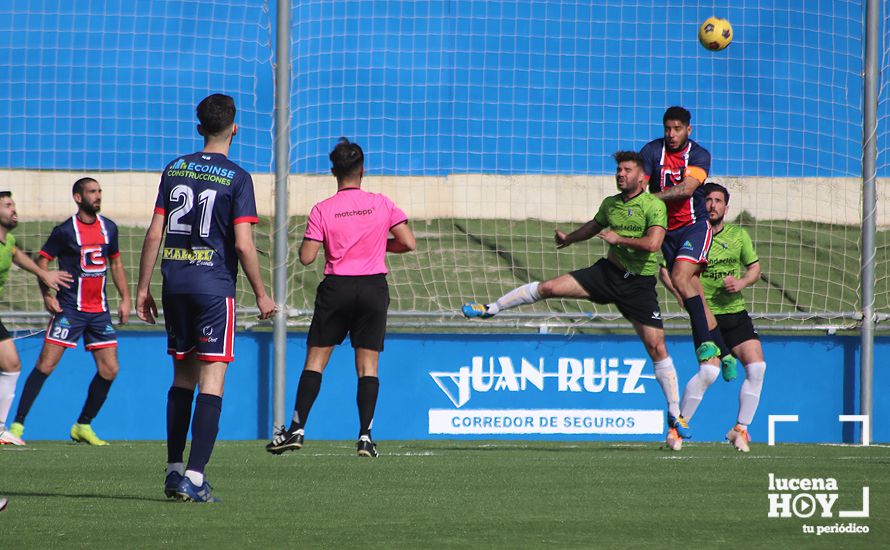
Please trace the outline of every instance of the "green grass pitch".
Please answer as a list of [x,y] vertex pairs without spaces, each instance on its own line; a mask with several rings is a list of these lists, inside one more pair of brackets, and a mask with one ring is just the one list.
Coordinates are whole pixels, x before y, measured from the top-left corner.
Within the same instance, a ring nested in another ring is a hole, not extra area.
[[[162,494],[165,454],[164,442],[113,442],[110,447],[96,448],[61,442],[30,442],[26,448],[0,447],[1,495],[9,498],[8,508],[0,514],[3,548],[192,548],[683,548],[876,548],[886,544],[890,533],[890,477],[886,476],[890,455],[886,447],[753,444],[751,454],[743,455],[723,444],[689,444],[680,454],[659,450],[660,443],[419,441],[380,441],[381,459],[356,458],[352,442],[308,441],[303,450],[271,457],[259,441],[218,443],[207,473],[223,503],[207,505],[167,501]],[[768,519],[768,473],[783,477],[834,477],[840,494],[832,519]],[[869,526],[869,534],[803,534],[803,526],[851,522]],[[870,486],[870,518],[838,520],[837,510],[860,510],[862,485]]]

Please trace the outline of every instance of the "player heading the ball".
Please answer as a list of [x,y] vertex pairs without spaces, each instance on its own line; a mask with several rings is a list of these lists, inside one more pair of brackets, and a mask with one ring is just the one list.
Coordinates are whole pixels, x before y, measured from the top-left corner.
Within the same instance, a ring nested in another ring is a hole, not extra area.
[[680,451],[682,438],[690,436],[686,424],[680,419],[678,383],[675,367],[666,347],[662,319],[656,291],[658,264],[656,252],[662,245],[667,224],[665,203],[646,192],[642,156],[634,151],[619,151],[613,155],[616,165],[616,183],[619,193],[604,199],[593,219],[570,233],[555,229],[555,240],[558,250],[596,236],[610,244],[608,254],[593,265],[543,282],[533,282],[514,289],[487,306],[472,301],[463,306],[462,313],[469,318],[489,318],[504,310],[550,298],[567,298],[586,299],[599,304],[615,304],[624,317],[633,325],[653,363],[656,378],[661,386],[668,404],[668,430],[667,447]]

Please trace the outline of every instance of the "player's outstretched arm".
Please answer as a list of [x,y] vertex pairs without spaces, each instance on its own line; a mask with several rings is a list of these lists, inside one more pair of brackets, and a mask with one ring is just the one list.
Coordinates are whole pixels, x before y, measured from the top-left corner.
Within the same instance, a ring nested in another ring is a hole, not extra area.
[[648,252],[655,252],[660,249],[665,235],[665,228],[658,226],[650,226],[643,237],[637,238],[623,237],[611,231],[604,231],[597,234],[598,237],[610,244]]
[[121,297],[118,309],[119,319],[119,324],[127,324],[132,306],[131,298],[126,276],[125,270],[121,256],[119,255],[111,259],[111,269],[112,279]]
[[145,237],[141,253],[139,274],[137,287],[136,310],[138,318],[153,325],[158,314],[156,304],[150,292],[150,284],[153,271],[156,263],[163,234],[165,216],[156,212],[153,216]]
[[406,222],[397,225],[390,229],[393,237],[387,240],[386,251],[392,253],[406,253],[416,250],[416,239],[412,231]]
[[724,280],[724,288],[729,292],[734,293],[739,292],[758,281],[760,279],[762,271],[759,261],[748,266],[744,274],[738,279],[732,276],[727,276]]
[[587,240],[598,234],[604,227],[594,220],[591,220],[568,234],[565,233],[558,229],[555,229],[554,239],[558,249],[564,248],[574,243]]
[[46,267],[48,263],[42,268],[20,249],[16,247],[14,250],[12,259],[15,264],[21,268],[37,276],[40,285],[57,290],[61,287],[69,288],[74,278],[68,273],[64,271],[48,271]]
[[259,266],[258,255],[254,243],[252,231],[252,224],[246,222],[235,224],[235,247],[242,267],[256,297],[257,306],[260,310],[259,319],[268,319],[274,314],[277,308],[273,300],[266,293]]

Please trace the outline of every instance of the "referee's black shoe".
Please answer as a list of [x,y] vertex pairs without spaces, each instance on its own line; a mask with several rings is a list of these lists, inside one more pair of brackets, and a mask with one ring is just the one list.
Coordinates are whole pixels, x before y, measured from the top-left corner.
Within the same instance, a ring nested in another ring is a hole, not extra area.
[[357,443],[357,455],[361,457],[366,457],[375,458],[379,457],[376,445],[368,436],[361,436]]
[[286,430],[284,426],[279,426],[276,430],[272,441],[266,445],[266,450],[273,454],[280,454],[290,450],[298,450],[303,446],[304,438],[304,432],[301,428],[293,431]]

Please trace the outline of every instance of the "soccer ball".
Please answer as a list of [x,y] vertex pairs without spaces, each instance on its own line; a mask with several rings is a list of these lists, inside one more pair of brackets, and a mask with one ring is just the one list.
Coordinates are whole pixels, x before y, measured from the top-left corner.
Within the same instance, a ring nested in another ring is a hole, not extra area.
[[698,37],[702,46],[709,50],[716,51],[722,50],[728,46],[731,42],[733,37],[733,31],[731,25],[728,20],[715,17],[710,17],[700,26]]

